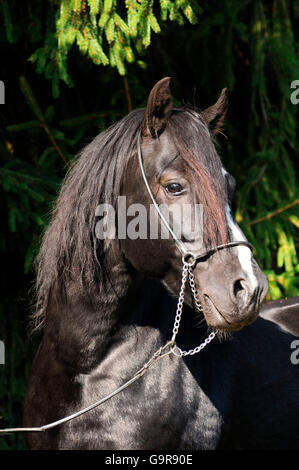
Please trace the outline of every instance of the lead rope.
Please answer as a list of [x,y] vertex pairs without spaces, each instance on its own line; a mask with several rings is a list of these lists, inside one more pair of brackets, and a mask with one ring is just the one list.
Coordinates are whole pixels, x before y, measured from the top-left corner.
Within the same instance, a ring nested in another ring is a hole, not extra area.
[[138,379],[143,376],[146,371],[155,363],[159,360],[168,355],[173,354],[176,356],[181,357],[189,355],[193,355],[198,353],[209,344],[216,335],[216,332],[211,332],[204,342],[197,347],[188,351],[181,350],[176,344],[175,340],[179,329],[182,313],[187,279],[188,279],[192,295],[195,305],[197,311],[202,312],[202,307],[198,298],[198,294],[195,285],[194,276],[192,270],[197,259],[192,258],[192,261],[187,261],[186,256],[183,257],[182,281],[177,306],[171,340],[157,350],[146,364],[134,374],[134,376],[124,384],[103,398],[81,410],[61,419],[39,427],[25,428],[9,428],[0,430],[0,434],[9,434],[17,432],[43,432],[65,423],[88,412],[89,411],[99,406],[120,392],[128,387]]

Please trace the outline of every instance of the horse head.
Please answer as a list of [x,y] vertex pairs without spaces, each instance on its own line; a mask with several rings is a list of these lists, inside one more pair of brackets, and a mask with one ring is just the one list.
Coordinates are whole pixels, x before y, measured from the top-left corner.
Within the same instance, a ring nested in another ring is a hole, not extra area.
[[[182,254],[174,238],[184,247],[186,253],[207,253],[207,256],[199,256],[193,271],[196,285],[207,324],[215,330],[237,330],[254,321],[258,315],[259,307],[267,292],[267,280],[256,262],[241,230],[234,220],[230,207],[235,185],[234,179],[223,167],[215,147],[215,135],[221,131],[227,107],[227,93],[224,88],[217,103],[200,113],[190,109],[177,108],[173,107],[169,86],[170,78],[164,78],[155,85],[149,96],[140,132],[141,140],[142,166],[138,165],[137,155],[134,151],[127,163],[122,189],[122,195],[126,196],[127,204],[143,204],[147,209],[147,218],[148,226],[145,237],[133,240],[128,237],[120,241],[121,249],[125,257],[134,268],[150,276],[158,277],[173,294],[178,295],[180,286],[182,263]],[[165,234],[165,227],[160,227],[159,237],[153,237],[151,227],[154,222],[152,207],[153,200],[164,210],[163,214],[168,216],[170,230],[180,235],[168,238]],[[191,290],[186,293],[186,303],[192,304]],[[142,168],[149,185],[148,192],[142,175]],[[234,246],[232,242],[240,242]]]

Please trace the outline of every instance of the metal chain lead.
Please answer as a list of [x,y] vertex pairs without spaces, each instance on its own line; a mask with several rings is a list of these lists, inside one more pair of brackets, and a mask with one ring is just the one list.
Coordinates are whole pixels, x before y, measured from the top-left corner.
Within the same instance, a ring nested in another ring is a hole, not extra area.
[[178,300],[176,313],[175,320],[173,328],[173,333],[171,341],[175,342],[174,341],[179,329],[182,313],[185,294],[186,282],[188,273],[189,265],[187,262],[184,262],[182,272],[182,281]]
[[203,349],[215,338],[216,334],[213,330],[208,337],[198,346],[196,348],[185,351],[179,348],[175,343],[175,339],[179,329],[183,308],[185,293],[187,277],[189,278],[189,282],[190,288],[195,305],[197,311],[202,312],[203,310],[199,299],[197,290],[196,289],[194,276],[192,271],[193,263],[189,263],[183,258],[182,280],[181,287],[178,300],[176,313],[174,325],[173,330],[173,335],[171,341],[174,343],[171,350],[174,355],[182,357],[182,356],[193,355],[199,353]]
[[189,278],[189,283],[190,287],[193,297],[194,301],[197,311],[202,312],[203,312],[203,310],[200,301],[198,297],[198,293],[196,289],[194,277],[191,267],[189,266],[188,270]]
[[106,396],[94,403],[74,413],[56,421],[39,427],[23,428],[16,428],[0,429],[0,434],[8,434],[16,432],[42,432],[54,428],[82,415],[99,406],[129,386],[145,373],[155,362],[172,353],[175,355],[180,357],[189,355],[193,355],[198,353],[209,344],[216,335],[214,331],[197,347],[188,351],[183,351],[176,345],[175,340],[180,324],[183,308],[187,278],[189,278],[190,287],[197,310],[202,312],[202,307],[199,300],[192,269],[195,263],[193,258],[188,262],[185,254],[183,258],[182,281],[178,301],[173,331],[173,335],[171,340],[157,350],[150,359],[139,371],[135,373],[133,377],[124,384]]

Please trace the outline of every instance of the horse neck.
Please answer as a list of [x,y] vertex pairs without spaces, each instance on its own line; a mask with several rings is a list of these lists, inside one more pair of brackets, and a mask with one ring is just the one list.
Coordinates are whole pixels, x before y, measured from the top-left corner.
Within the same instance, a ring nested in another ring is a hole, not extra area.
[[101,286],[95,299],[90,300],[87,296],[76,292],[77,282],[66,303],[51,303],[47,311],[44,334],[44,342],[47,349],[54,357],[53,359],[61,362],[70,369],[70,373],[87,372],[98,365],[99,363],[116,341],[129,341],[136,332],[136,325],[140,334],[141,329],[147,336],[149,329],[154,332],[153,336],[158,337],[163,336],[165,331],[169,329],[159,312],[165,303],[169,302],[168,295],[165,296],[165,289],[159,281],[147,280],[138,273],[129,269],[121,256],[116,259],[114,253],[113,260],[107,261],[107,266],[112,266],[109,270],[109,277],[110,281]]
[[51,345],[50,350],[54,352],[56,358],[71,365],[75,363],[80,367],[89,367],[103,355],[107,349],[120,320],[124,316],[126,307],[124,301],[135,277],[128,272],[123,260],[119,257],[118,261],[113,260],[113,264],[108,262],[106,266],[112,266],[109,270],[109,279],[100,285],[97,292],[92,297],[79,287],[81,281],[74,282],[73,287],[67,291],[67,301],[50,301],[47,311],[44,332],[44,342]]

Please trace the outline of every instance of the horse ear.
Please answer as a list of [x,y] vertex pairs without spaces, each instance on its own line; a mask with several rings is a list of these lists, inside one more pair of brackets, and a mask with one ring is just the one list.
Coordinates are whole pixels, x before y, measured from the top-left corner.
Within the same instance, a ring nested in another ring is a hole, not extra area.
[[158,137],[164,130],[167,124],[168,119],[171,113],[172,107],[172,100],[169,85],[170,81],[170,77],[167,77],[160,80],[152,89],[149,96],[147,105],[146,110],[145,117],[142,128],[142,134],[145,136],[150,135],[154,138]]
[[227,88],[224,88],[222,91],[220,96],[215,104],[205,110],[201,112],[201,115],[213,133],[216,134],[222,130],[224,125],[224,121],[228,106],[228,95]]

